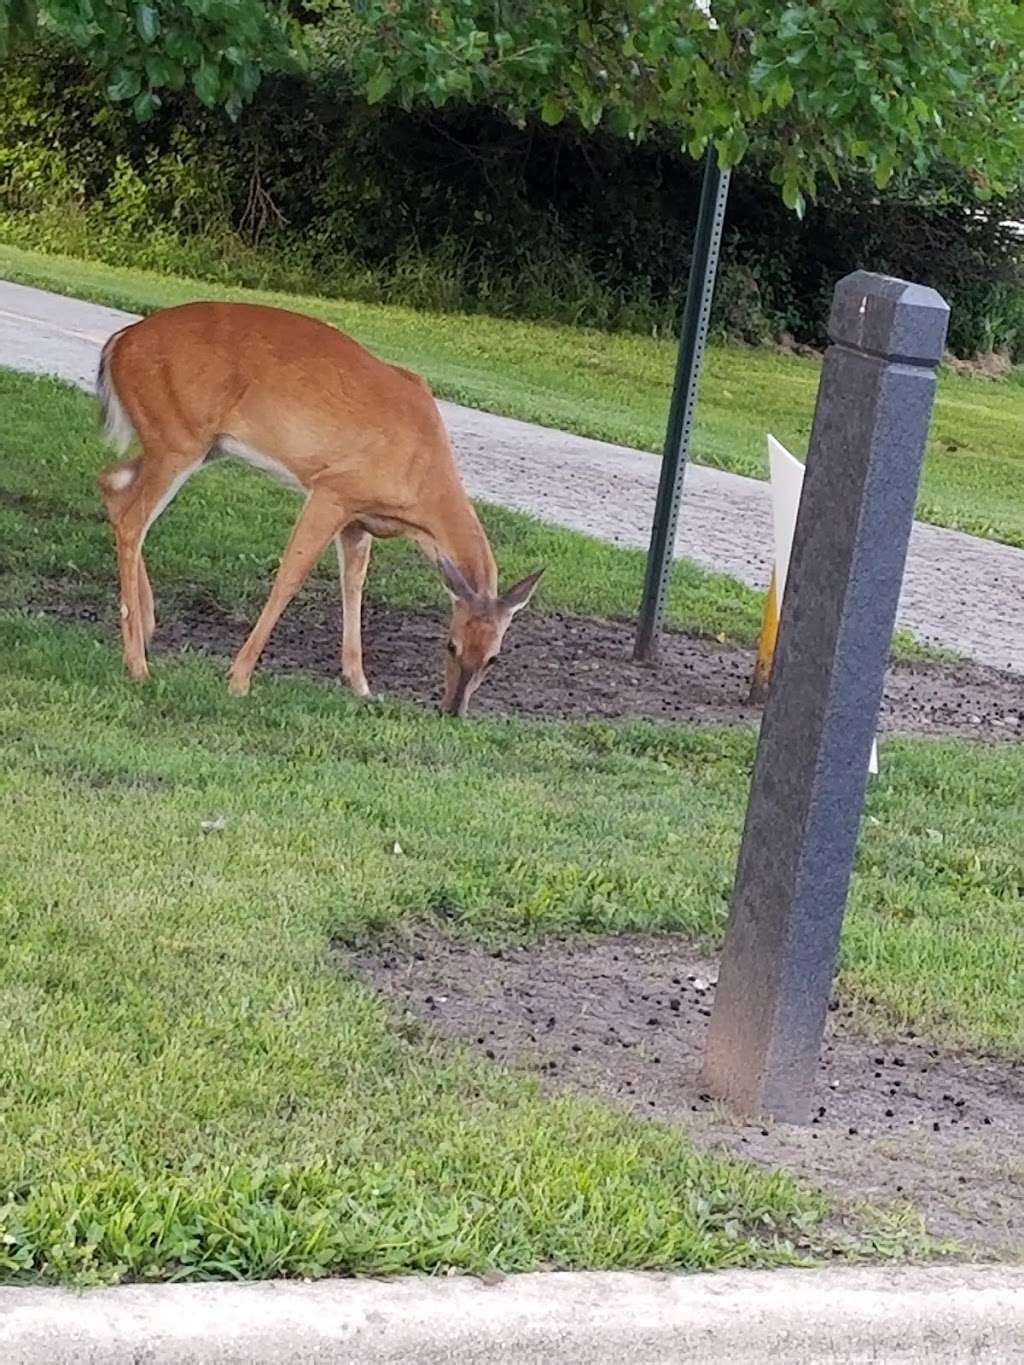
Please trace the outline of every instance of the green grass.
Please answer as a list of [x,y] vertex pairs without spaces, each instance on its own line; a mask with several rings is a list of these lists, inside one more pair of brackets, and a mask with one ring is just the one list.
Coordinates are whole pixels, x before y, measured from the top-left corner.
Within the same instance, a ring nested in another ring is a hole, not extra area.
[[[563,726],[479,721],[457,727],[407,706],[360,706],[338,689],[266,676],[247,704],[226,697],[220,670],[194,659],[165,665],[149,687],[125,681],[115,646],[85,630],[9,613],[0,616],[0,731],[5,852],[0,881],[0,1190],[0,1272],[72,1279],[129,1275],[224,1276],[548,1266],[688,1267],[784,1262],[823,1243],[821,1202],[786,1179],[693,1152],[683,1137],[577,1100],[546,1101],[528,1080],[498,1074],[400,1024],[331,954],[330,944],[393,928],[443,908],[454,933],[514,939],[564,931],[674,930],[712,941],[721,932],[752,750],[751,736],[637,726]],[[882,778],[874,787],[842,953],[843,988],[885,1019],[955,1039],[1018,1052],[1024,1042],[1019,840],[1024,764],[1020,749],[887,744]]]
[[[397,307],[257,292],[35,253],[0,245],[0,270],[11,279],[141,312],[199,297],[258,299],[307,311],[347,330],[381,354],[426,373],[440,395],[476,407],[649,450],[661,449],[674,359],[673,344],[634,336],[484,318],[433,314]],[[1019,382],[985,382],[944,374],[941,383],[917,511],[923,519],[1024,547],[1024,460],[1018,434],[1024,414],[1024,392]],[[701,462],[759,477],[766,476],[765,433],[770,431],[802,456],[808,439],[818,377],[816,360],[718,344],[709,349],[693,453]]]
[[[91,602],[113,593],[111,546],[90,485],[98,454],[88,400],[53,381],[0,375],[0,466],[7,495],[0,503],[0,734],[4,856],[0,879],[0,1276],[80,1280],[129,1276],[253,1276],[530,1267],[707,1267],[782,1263],[836,1246],[822,1200],[785,1177],[693,1150],[682,1136],[579,1099],[545,1099],[530,1080],[501,1073],[395,1019],[331,948],[443,912],[454,934],[520,940],[556,933],[674,930],[711,945],[722,933],[753,750],[753,735],[638,724],[564,725],[478,720],[458,726],[410,706],[359,704],[342,689],[263,673],[246,703],[227,697],[220,667],[192,656],[163,662],[146,687],[128,683],[111,633],[58,623],[28,609],[54,584]],[[1021,921],[1024,750],[887,741],[869,805],[842,948],[842,988],[872,1021],[1011,1054],[1024,1052],[1024,932]],[[266,482],[213,471],[190,487],[153,533],[152,569],[160,597],[206,593],[230,610],[261,597],[291,509]],[[606,611],[623,553],[568,536],[584,609]],[[505,562],[518,567],[564,539],[520,517],[501,521]],[[437,594],[429,574],[398,554],[382,556],[376,582],[407,602]]]
[[[788,1239],[813,1234],[822,1203],[785,1179],[694,1152],[679,1136],[628,1121],[584,1102],[541,1100],[534,1086],[423,1042],[331,957],[330,941],[426,912],[439,895],[451,895],[488,928],[526,927],[524,892],[549,924],[595,897],[584,876],[574,890],[569,857],[591,845],[611,811],[600,789],[621,760],[592,763],[587,741],[505,726],[444,727],[409,709],[361,707],[313,684],[269,685],[254,706],[228,707],[215,669],[185,662],[142,691],[122,684],[112,652],[76,630],[7,617],[3,624],[1,729],[6,760],[0,784],[7,848],[0,887],[0,1105],[0,1272],[35,1271],[59,1278],[119,1275],[244,1276],[484,1267],[654,1265],[699,1267],[792,1260]],[[641,878],[639,857],[612,876]],[[549,831],[553,809],[567,816],[559,834]],[[224,829],[204,834],[202,821],[220,818]]]

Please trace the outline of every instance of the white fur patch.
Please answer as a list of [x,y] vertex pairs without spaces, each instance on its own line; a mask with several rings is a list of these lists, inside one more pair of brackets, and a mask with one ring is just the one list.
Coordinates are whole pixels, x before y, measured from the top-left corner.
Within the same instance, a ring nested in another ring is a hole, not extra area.
[[201,467],[201,462],[190,467],[176,477],[163,496],[153,509],[146,523],[143,533],[144,535],[172,500],[189,477]]
[[114,387],[104,365],[99,380],[99,393],[103,414],[103,438],[121,453],[126,452],[135,437],[133,425]]
[[229,436],[221,436],[217,443],[219,449],[224,455],[238,459],[267,474],[280,484],[294,491],[301,492],[305,491],[302,485],[293,473],[279,461],[254,447]]
[[129,464],[113,470],[106,475],[106,482],[109,489],[116,492],[122,491],[127,488],[135,481],[137,470],[136,466]]

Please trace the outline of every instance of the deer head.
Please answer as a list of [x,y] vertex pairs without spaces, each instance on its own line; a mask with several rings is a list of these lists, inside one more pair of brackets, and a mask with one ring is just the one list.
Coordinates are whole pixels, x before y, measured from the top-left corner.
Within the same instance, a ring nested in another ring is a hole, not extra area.
[[501,595],[493,597],[475,592],[455,565],[443,555],[438,562],[443,582],[452,600],[452,612],[445,664],[445,690],[440,710],[445,714],[462,716],[466,714],[470,700],[499,653],[504,637],[513,617],[528,604],[544,570],[539,570],[518,582]]

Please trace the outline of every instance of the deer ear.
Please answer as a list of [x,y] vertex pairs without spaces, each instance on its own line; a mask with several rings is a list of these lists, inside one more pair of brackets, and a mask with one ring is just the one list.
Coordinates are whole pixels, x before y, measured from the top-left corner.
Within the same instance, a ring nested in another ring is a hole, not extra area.
[[476,595],[459,569],[445,555],[439,555],[437,563],[445,588],[453,599],[460,599],[465,602],[470,603],[475,599]]
[[541,577],[544,572],[543,568],[516,583],[501,596],[500,601],[503,607],[513,615],[524,608],[530,601]]

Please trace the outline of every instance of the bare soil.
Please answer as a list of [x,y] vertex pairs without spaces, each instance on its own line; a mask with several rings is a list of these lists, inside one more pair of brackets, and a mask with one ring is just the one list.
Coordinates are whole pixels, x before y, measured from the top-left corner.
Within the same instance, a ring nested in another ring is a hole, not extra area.
[[1024,1063],[942,1049],[915,1037],[873,1039],[861,1031],[850,1009],[835,1001],[818,1076],[813,1121],[806,1127],[738,1122],[701,1089],[699,1074],[704,1038],[714,997],[717,965],[674,936],[630,937],[492,949],[453,940],[435,929],[419,928],[408,941],[337,951],[344,968],[364,976],[400,1010],[443,1038],[461,1041],[487,1060],[539,1075],[546,1087],[586,1093],[641,1115],[679,1126],[700,1147],[720,1149],[770,1167],[785,1169],[829,1193],[841,1215],[867,1203],[877,1206],[909,1205],[924,1217],[928,1233],[973,1254],[1024,1255]]
[[[665,634],[657,667],[632,663],[633,630],[627,623],[525,612],[511,629],[500,659],[472,704],[475,712],[578,720],[636,718],[708,724],[752,723],[760,713],[746,701],[755,658],[749,648],[683,634]],[[1024,739],[1024,677],[978,664],[894,663],[886,684],[880,720],[883,732],[925,736],[955,735],[991,741]],[[446,625],[442,614],[400,610],[367,604],[363,629],[367,677],[377,693],[430,704],[438,700]],[[341,624],[337,598],[320,588],[282,617],[261,660],[261,668],[338,680]],[[152,649],[156,657],[189,648],[227,659],[240,647],[252,623],[232,617],[210,601],[194,601],[162,614]],[[57,589],[43,608],[66,619],[103,623],[116,633],[114,607],[80,600],[71,588]]]

